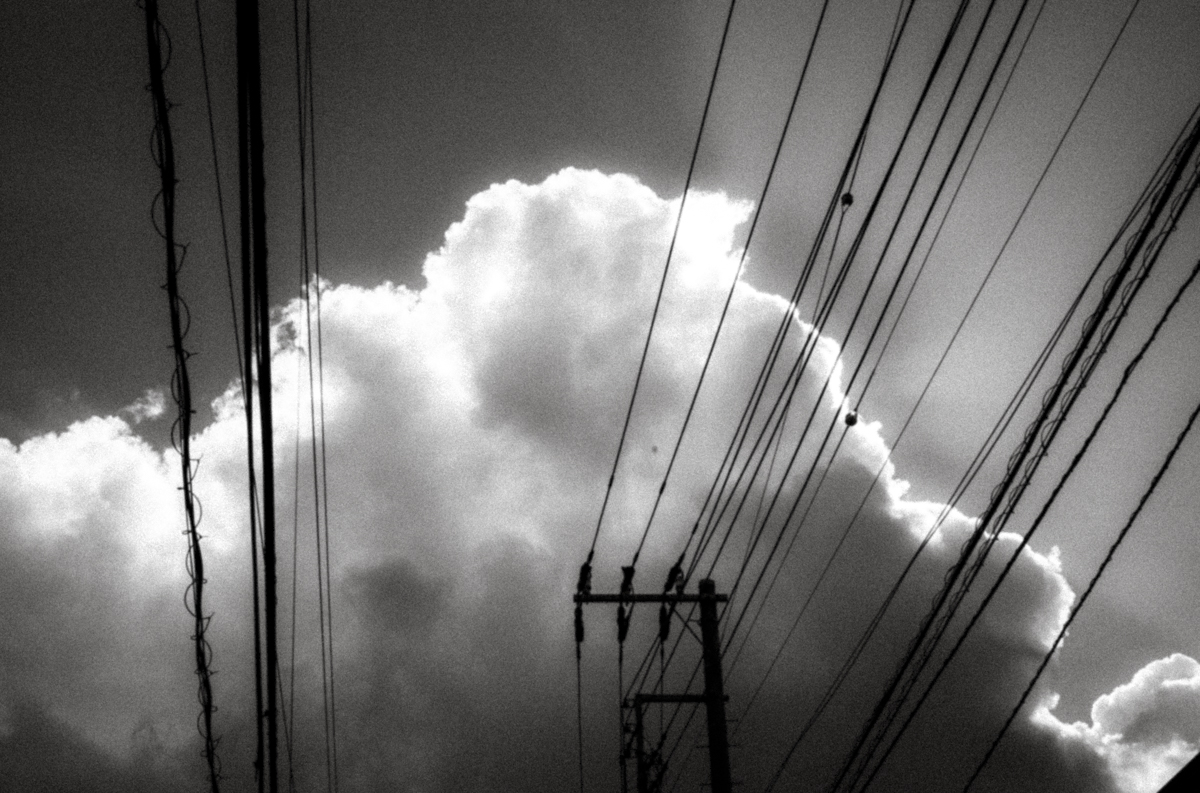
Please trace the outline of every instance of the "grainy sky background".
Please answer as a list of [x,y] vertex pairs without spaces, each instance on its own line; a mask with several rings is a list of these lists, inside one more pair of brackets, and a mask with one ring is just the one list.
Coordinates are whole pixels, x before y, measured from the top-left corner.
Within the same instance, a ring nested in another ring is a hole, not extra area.
[[[599,507],[727,9],[720,3],[338,3],[312,3],[322,271],[329,280],[326,325],[342,760],[346,789],[560,789],[576,784],[569,594]],[[191,789],[197,770],[175,458],[166,452],[170,411],[155,420],[129,407],[169,382],[171,361],[160,249],[148,212],[156,188],[142,15],[135,5],[81,2],[53,10],[11,3],[1,9],[0,228],[0,439],[0,768],[21,789]],[[1200,95],[1200,7],[1184,0],[1144,0],[892,462],[909,495],[875,493],[858,538],[752,713],[732,762],[746,789],[760,790],[909,552],[929,502],[941,504]],[[1075,626],[1037,695],[1054,713],[1020,722],[985,782],[997,790],[1147,790],[1200,746],[1200,651],[1196,628],[1200,445],[1189,441]],[[850,392],[864,419],[833,471],[777,599],[730,679],[731,711],[739,715],[832,544],[833,529],[869,484],[1129,9],[1127,3],[1050,0],[870,393]],[[1200,300],[1187,297],[1021,566],[1013,587],[882,784],[956,791],[1031,673],[1070,592],[1080,593],[1186,416],[1200,387]],[[597,587],[614,587],[650,506],[763,182],[820,4],[741,1],[736,11],[692,186],[709,194],[690,208],[611,515],[599,548]],[[781,306],[764,295],[788,293],[867,103],[895,17],[895,4],[833,1],[755,239],[722,348],[638,581],[655,590],[699,505]],[[223,754],[230,789],[249,787],[253,726],[239,423],[229,390],[236,374],[194,12],[190,3],[165,3],[161,12],[175,46],[166,80],[179,159],[181,238],[190,244],[182,288],[192,310],[193,368],[198,422]],[[298,190],[291,6],[263,7],[270,239],[279,326],[298,323]],[[837,711],[783,779],[824,782],[958,545],[952,526],[884,628]],[[919,0],[863,158],[851,224],[880,178],[954,7]],[[1185,219],[1064,440],[1078,443],[1119,372],[1200,252],[1195,209]],[[608,614],[590,612],[584,681],[589,790],[615,785],[615,651]],[[234,220],[235,124],[232,4],[202,5],[224,190]],[[302,780],[322,779],[311,601],[301,601],[297,718]],[[1016,434],[959,506],[967,517],[981,510]],[[279,405],[295,405],[296,348],[278,355]],[[883,243],[877,220],[861,257],[873,263]],[[841,345],[850,313],[843,310],[825,330]],[[862,329],[845,344],[844,366],[862,355]],[[1054,478],[1038,478],[1028,503],[1040,504]],[[997,22],[1011,20],[1018,4],[1001,0]],[[295,420],[282,410],[280,436],[292,439]],[[893,186],[882,211],[889,222],[899,205]],[[985,3],[971,3],[966,26],[973,31]],[[704,778],[696,753],[684,784]],[[832,346],[812,371],[829,371]],[[998,24],[982,48],[996,52]]]

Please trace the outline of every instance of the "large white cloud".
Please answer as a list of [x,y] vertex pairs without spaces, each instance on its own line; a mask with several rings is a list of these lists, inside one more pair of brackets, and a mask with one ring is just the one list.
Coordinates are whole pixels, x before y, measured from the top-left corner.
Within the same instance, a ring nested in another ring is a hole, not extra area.
[[[426,288],[325,286],[322,298],[342,780],[361,789],[516,789],[565,787],[574,774],[574,703],[569,594],[591,537],[678,205],[630,178],[567,169],[534,186],[509,181],[476,195],[426,265]],[[0,591],[7,606],[0,616],[0,749],[7,761],[40,736],[59,735],[58,745],[100,747],[114,780],[136,768],[195,775],[194,689],[182,600],[184,550],[173,457],[146,446],[120,418],[98,418],[21,445],[0,444]],[[741,708],[845,519],[884,465],[883,486],[873,490],[857,529],[772,684],[777,695],[747,716],[737,775],[753,783],[767,773],[942,505],[907,500],[877,423],[864,420],[851,431],[740,668],[730,678],[731,708]],[[613,587],[640,534],[736,266],[735,233],[751,208],[721,195],[696,195],[689,206],[597,558],[596,587]],[[1027,549],[1007,586],[892,774],[943,762],[947,789],[962,784],[962,768],[989,738],[1063,621],[1073,596],[1055,557]],[[238,388],[232,384],[196,441],[209,587],[222,750],[232,790],[247,786],[253,737],[243,422]],[[717,355],[639,571],[639,587],[655,589],[684,541],[786,303],[740,282]],[[295,754],[300,775],[321,778],[320,658],[316,636],[307,403],[306,326],[303,304],[292,301],[276,316],[275,361],[282,589],[290,593],[294,443],[301,448],[299,534],[300,585]],[[797,759],[796,769],[826,774],[974,521],[954,511],[930,549],[825,730],[825,745]],[[600,785],[613,780],[611,615],[589,614],[586,666],[589,769]],[[1046,789],[1073,775],[1100,791],[1109,772],[1097,755],[1067,747],[1044,721],[1022,725],[1012,743],[1029,763],[1002,754],[996,762]],[[821,339],[786,432],[792,441],[839,353],[833,340]],[[833,390],[823,397],[819,417],[832,419],[843,400],[836,370]],[[69,762],[45,748],[39,766],[70,770]],[[797,320],[791,354],[811,330]],[[726,586],[734,571],[723,561],[713,574]],[[795,474],[783,486],[785,503],[799,485]],[[733,541],[740,555],[746,529],[740,522]]]

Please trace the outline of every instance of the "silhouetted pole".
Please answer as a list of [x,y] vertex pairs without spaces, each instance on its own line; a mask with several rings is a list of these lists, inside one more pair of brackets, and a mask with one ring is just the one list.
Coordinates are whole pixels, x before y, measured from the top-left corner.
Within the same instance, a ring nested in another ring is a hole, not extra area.
[[705,694],[708,732],[711,782],[713,793],[731,793],[732,789],[721,660],[721,652],[714,582],[710,579],[704,579],[699,582],[700,604],[700,619],[705,681]]
[[[728,600],[728,596],[716,593],[715,584],[710,578],[699,582],[699,595],[689,595],[678,592],[671,594],[635,594],[631,592],[616,594],[590,594],[590,585],[574,596],[574,603],[616,603],[622,605],[636,603],[668,603],[672,608],[681,603],[695,603],[699,605],[705,688],[703,695],[671,695],[637,694],[632,705],[636,709],[635,724],[635,743],[638,766],[637,781],[639,793],[650,790],[649,769],[644,753],[642,707],[649,702],[702,702],[706,705],[712,793],[732,793],[731,776],[723,684],[717,604]],[[621,754],[623,771],[627,745],[623,745]],[[628,708],[631,704],[626,700],[623,704]]]

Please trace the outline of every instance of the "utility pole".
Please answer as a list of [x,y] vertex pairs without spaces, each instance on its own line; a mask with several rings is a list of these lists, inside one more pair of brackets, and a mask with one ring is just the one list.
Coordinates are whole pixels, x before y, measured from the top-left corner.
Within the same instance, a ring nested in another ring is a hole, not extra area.
[[650,793],[649,764],[645,754],[642,727],[642,713],[645,705],[653,702],[702,703],[706,705],[711,786],[713,793],[732,793],[732,787],[725,707],[726,698],[723,688],[720,642],[718,626],[717,604],[728,600],[728,596],[716,593],[715,583],[709,578],[699,582],[698,594],[690,595],[679,592],[658,595],[640,594],[624,591],[619,594],[593,594],[583,590],[573,597],[577,605],[588,603],[616,603],[623,607],[637,603],[659,603],[673,610],[679,603],[695,603],[699,605],[705,689],[702,695],[671,695],[637,694],[632,704],[635,711],[634,741],[638,765],[637,770],[638,793]]

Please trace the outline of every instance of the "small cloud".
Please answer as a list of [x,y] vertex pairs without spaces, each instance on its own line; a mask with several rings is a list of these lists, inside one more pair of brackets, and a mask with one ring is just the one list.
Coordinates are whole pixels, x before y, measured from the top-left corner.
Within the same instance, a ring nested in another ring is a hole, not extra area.
[[157,419],[165,412],[165,397],[162,389],[147,389],[143,395],[128,406],[121,408],[120,413],[129,414],[134,424],[139,424],[143,421]]
[[1092,723],[1077,722],[1070,724],[1060,721],[1052,712],[1058,703],[1058,696],[1051,696],[1035,711],[1032,718],[1036,724],[1059,734],[1063,739],[1085,745],[1106,760],[1114,777],[1126,793],[1151,793],[1158,790],[1200,750],[1200,663],[1185,654],[1176,653],[1166,658],[1153,661],[1134,674],[1131,681],[1096,699],[1091,710]]

